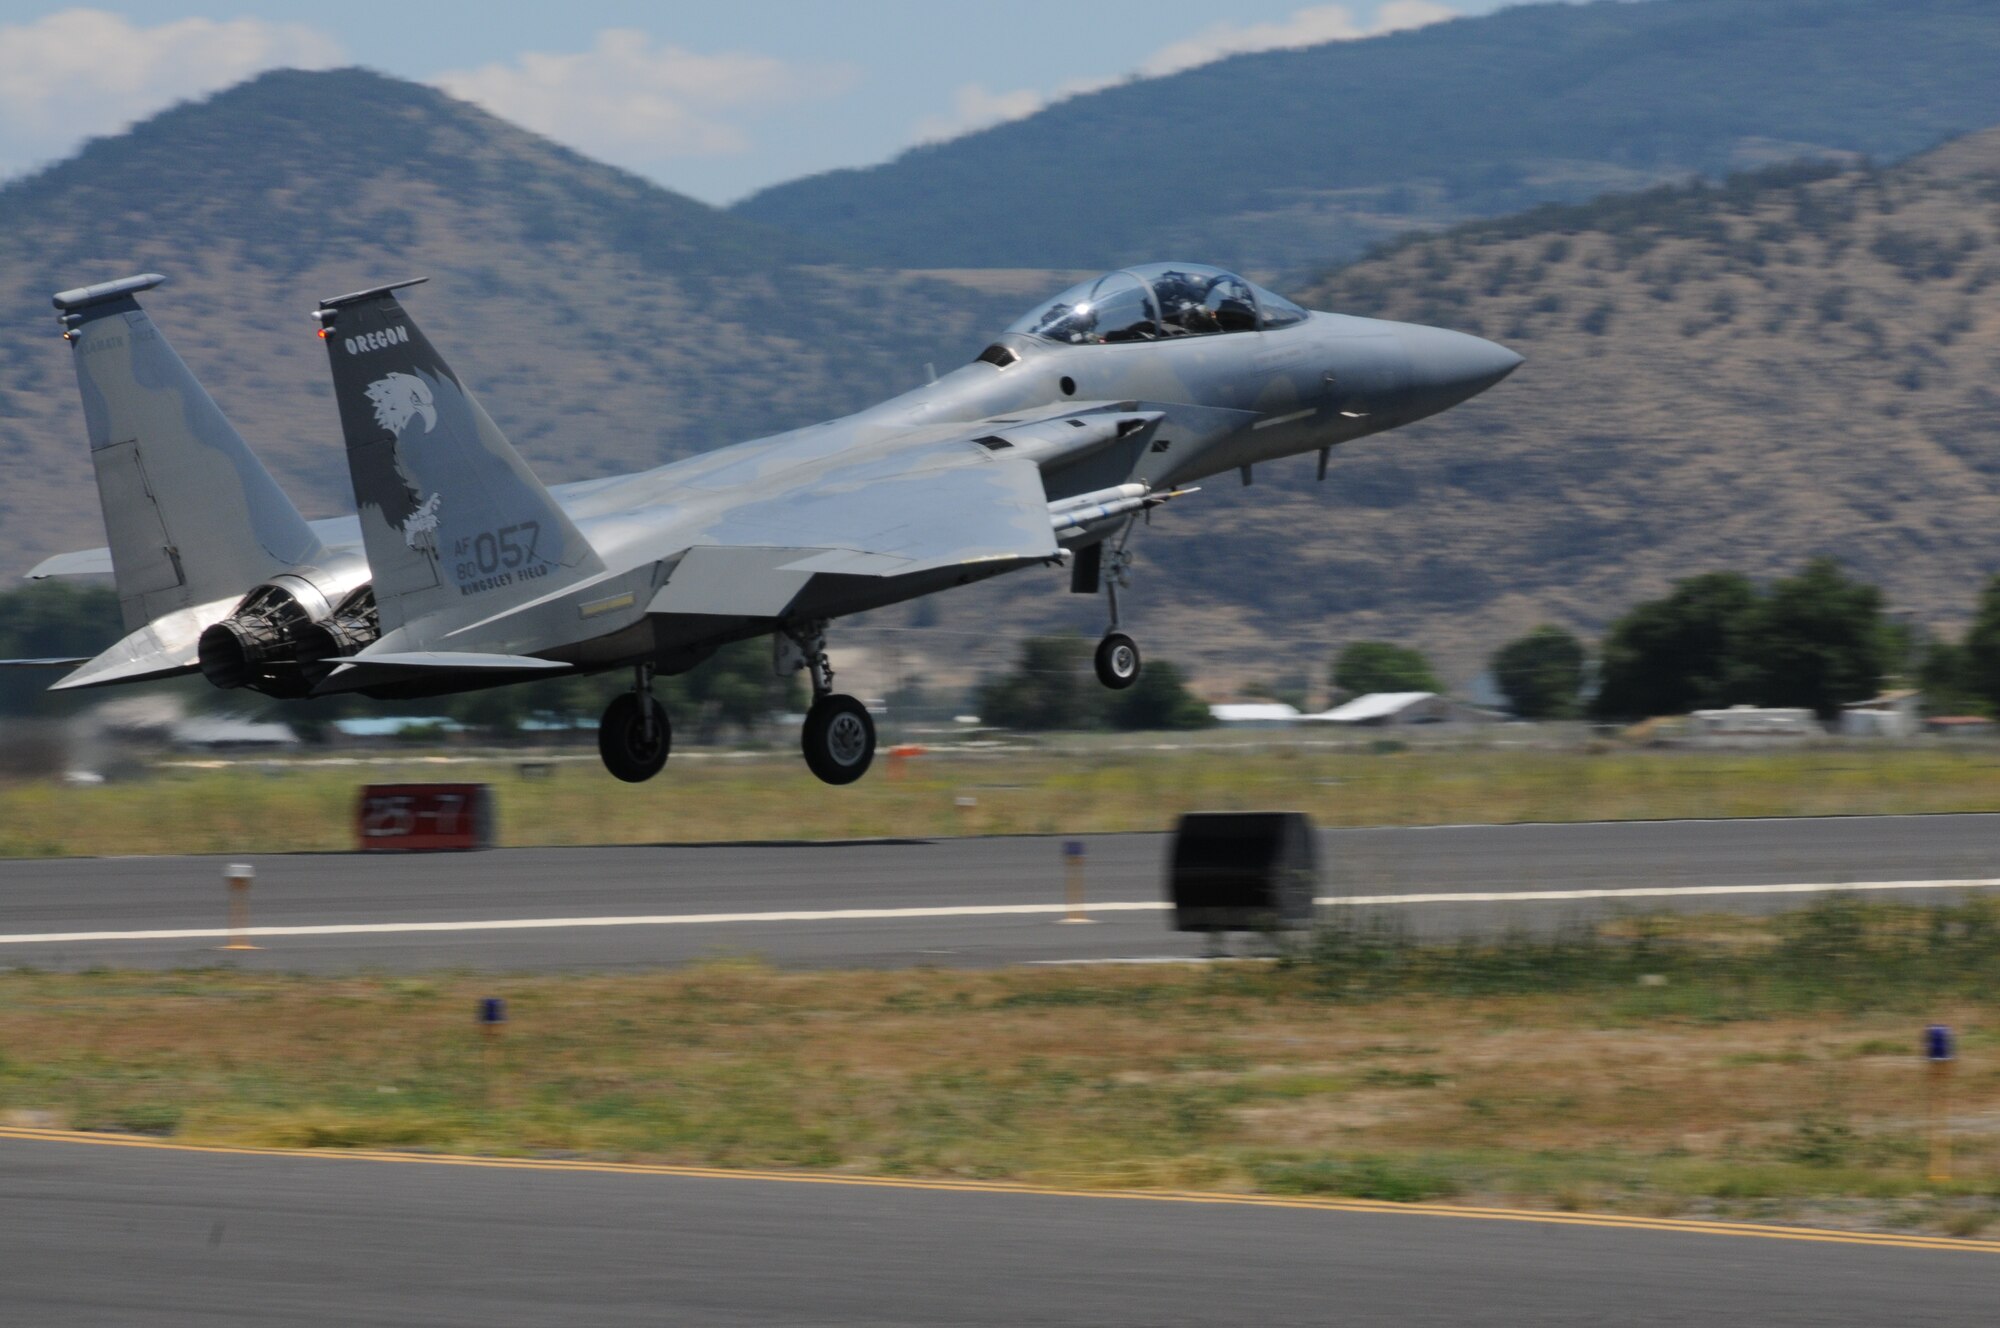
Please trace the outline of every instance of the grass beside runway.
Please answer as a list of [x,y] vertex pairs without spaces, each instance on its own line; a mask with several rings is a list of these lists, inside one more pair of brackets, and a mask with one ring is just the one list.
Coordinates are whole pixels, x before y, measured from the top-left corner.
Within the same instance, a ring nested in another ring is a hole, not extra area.
[[[1983,905],[1917,910],[1837,900],[1779,919],[1637,919],[1548,939],[1430,947],[1360,918],[1283,965],[781,975],[746,960],[666,973],[594,977],[310,978],[229,972],[0,974],[0,1124],[145,1132],[203,1143],[638,1159],[684,1164],[1003,1180],[1082,1188],[1227,1189],[1900,1227],[1972,1236],[2000,1218],[2000,914]],[[1952,1083],[1953,1179],[1927,1181],[1926,1067],[1916,1054],[1922,1026],[1941,1019],[1960,1029],[1963,1056]],[[512,1020],[490,1041],[474,1025],[478,998],[505,995]]]
[[521,778],[518,759],[434,765],[417,758],[387,763],[252,762],[166,769],[147,779],[81,788],[40,781],[0,784],[0,856],[283,852],[352,848],[355,789],[364,781],[483,780],[498,786],[500,839],[510,846],[1160,830],[1184,810],[1283,807],[1307,810],[1323,825],[1340,826],[1994,811],[2000,808],[2000,751],[1980,744],[1899,748],[1825,747],[1786,752],[1597,751],[1478,747],[1388,749],[1275,741],[1246,746],[1241,735],[1162,735],[1158,746],[1113,746],[1093,741],[1001,752],[954,751],[913,758],[892,771],[887,758],[861,783],[835,791],[815,782],[794,753],[683,753],[649,785],[620,785],[590,761],[555,762]]

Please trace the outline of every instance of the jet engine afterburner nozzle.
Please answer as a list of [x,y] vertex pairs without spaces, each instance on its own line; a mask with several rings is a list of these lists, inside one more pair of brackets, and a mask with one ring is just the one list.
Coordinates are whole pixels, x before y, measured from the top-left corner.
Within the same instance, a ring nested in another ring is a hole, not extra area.
[[268,585],[254,590],[230,617],[203,630],[197,644],[198,663],[205,678],[218,688],[233,689],[252,685],[268,674],[267,664],[297,659],[296,633],[309,624],[309,617],[300,602],[284,588]]
[[229,617],[205,629],[198,640],[197,657],[202,673],[213,686],[225,689],[249,687],[273,696],[294,697],[308,695],[312,685],[305,668],[327,658],[353,653],[380,636],[371,588],[366,582],[354,588],[331,610],[318,586],[303,577],[287,574],[250,592]]
[[247,686],[258,677],[255,664],[281,653],[285,641],[281,634],[260,630],[260,624],[233,618],[211,626],[203,631],[198,641],[198,662],[204,677],[213,685],[222,689],[234,689]]

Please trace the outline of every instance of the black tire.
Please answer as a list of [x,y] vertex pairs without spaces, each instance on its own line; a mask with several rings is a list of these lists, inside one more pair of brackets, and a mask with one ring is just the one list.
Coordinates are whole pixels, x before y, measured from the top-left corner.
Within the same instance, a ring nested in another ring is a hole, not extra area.
[[802,732],[802,749],[808,766],[816,777],[829,784],[844,785],[859,779],[871,765],[876,745],[876,733],[872,718],[863,704],[849,695],[831,695],[815,701],[808,713]]
[[1133,685],[1141,674],[1142,662],[1139,650],[1132,638],[1122,633],[1112,631],[1103,638],[1096,649],[1094,664],[1097,677],[1105,687],[1115,690],[1123,690]]
[[600,754],[606,769],[616,778],[627,783],[640,783],[650,779],[662,769],[670,754],[672,735],[666,711],[655,698],[644,698],[653,713],[653,737],[647,740],[640,695],[626,691],[610,702],[600,722],[599,735]]

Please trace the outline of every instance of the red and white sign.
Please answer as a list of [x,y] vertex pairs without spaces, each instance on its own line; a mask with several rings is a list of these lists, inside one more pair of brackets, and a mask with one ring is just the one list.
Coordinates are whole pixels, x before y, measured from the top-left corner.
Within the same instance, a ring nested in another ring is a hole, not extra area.
[[491,847],[493,839],[493,798],[489,784],[371,784],[362,788],[357,810],[358,848],[365,852],[466,851]]

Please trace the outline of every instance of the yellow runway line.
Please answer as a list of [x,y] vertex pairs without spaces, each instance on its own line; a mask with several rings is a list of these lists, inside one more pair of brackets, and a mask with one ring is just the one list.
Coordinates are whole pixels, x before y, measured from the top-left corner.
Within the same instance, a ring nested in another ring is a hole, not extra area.
[[684,1178],[1121,1201],[1406,1215],[1869,1246],[2000,1254],[2000,1240],[1976,1240],[1914,1234],[1854,1232],[1733,1222],[1349,1199],[1174,1191],[1076,1189],[1029,1184],[780,1171],[743,1170],[680,1165],[413,1153],[358,1149],[310,1150],[170,1142],[145,1136],[0,1126],[0,1139],[207,1154],[598,1174],[646,1175]]

